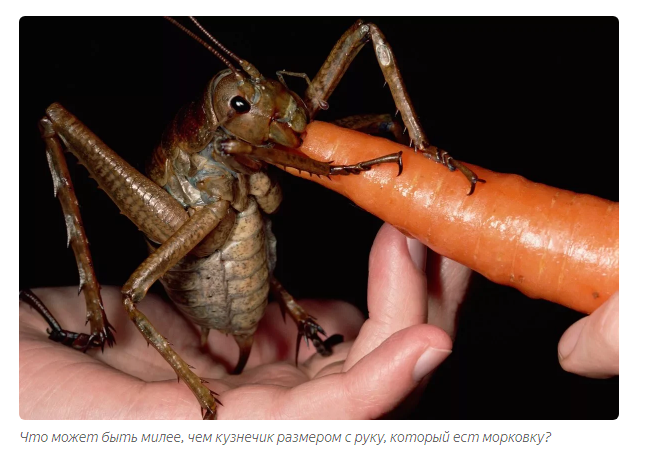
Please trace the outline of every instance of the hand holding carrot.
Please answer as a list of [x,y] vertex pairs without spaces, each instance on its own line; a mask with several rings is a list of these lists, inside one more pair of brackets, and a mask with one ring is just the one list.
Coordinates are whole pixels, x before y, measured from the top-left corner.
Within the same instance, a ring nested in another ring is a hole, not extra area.
[[[397,177],[395,166],[384,165],[358,176],[312,179],[346,196],[363,208],[411,236],[418,238],[431,249],[466,265],[498,283],[515,287],[532,298],[543,298],[582,312],[594,314],[579,321],[566,331],[559,345],[560,361],[565,370],[590,377],[605,377],[618,374],[619,204],[592,196],[574,193],[531,182],[516,175],[501,174],[470,166],[487,184],[478,184],[474,196],[465,196],[468,186],[463,176],[449,173],[447,169],[398,144],[320,122],[309,124],[301,150],[310,157],[339,164],[350,164],[403,150],[403,174]],[[447,332],[452,334],[454,317],[441,314]],[[432,309],[429,318],[436,321]]]

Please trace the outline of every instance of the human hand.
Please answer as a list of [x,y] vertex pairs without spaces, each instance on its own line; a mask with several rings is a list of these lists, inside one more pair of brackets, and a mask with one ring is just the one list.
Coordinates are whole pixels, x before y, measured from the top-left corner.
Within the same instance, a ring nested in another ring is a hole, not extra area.
[[[210,335],[207,354],[200,349],[198,329],[184,318],[170,305],[154,295],[148,296],[138,305],[159,331],[173,343],[173,347],[219,395],[223,405],[216,410],[219,418],[265,419],[272,418],[301,419],[364,419],[380,417],[394,411],[450,353],[451,341],[441,328],[425,324],[428,317],[428,294],[425,276],[412,261],[405,236],[386,224],[379,233],[372,249],[368,293],[369,319],[365,321],[355,308],[342,301],[301,301],[303,305],[329,333],[338,333],[355,340],[336,345],[332,356],[323,357],[304,347],[300,349],[299,367],[295,367],[293,360],[296,329],[291,321],[284,323],[275,304],[270,304],[255,336],[255,343],[247,367],[240,376],[229,375],[223,363],[232,365],[238,354],[238,348],[233,340],[217,333]],[[20,324],[20,415],[27,419],[187,419],[200,417],[198,404],[187,387],[178,383],[172,370],[154,348],[148,348],[141,335],[123,312],[119,289],[106,287],[102,293],[108,316],[116,331],[116,347],[84,354],[48,340],[44,319],[21,302]],[[35,290],[66,330],[83,331],[84,299],[76,296],[76,288]],[[441,274],[432,294],[437,298],[436,313],[458,296],[456,284],[445,284],[447,277]]]
[[[618,291],[597,310],[589,316],[583,318],[570,327],[563,335],[558,346],[560,364],[566,371],[593,378],[605,378],[619,375],[619,296]],[[465,293],[471,273],[470,269],[445,257],[439,256],[428,249],[428,279],[429,307],[428,322],[442,328],[454,339],[456,332],[457,311]],[[407,240],[413,244],[423,245],[413,240]]]
[[581,319],[568,328],[559,341],[558,347],[559,361],[564,370],[588,377],[595,378],[608,378],[619,374],[619,293],[616,292],[599,308],[590,315]]

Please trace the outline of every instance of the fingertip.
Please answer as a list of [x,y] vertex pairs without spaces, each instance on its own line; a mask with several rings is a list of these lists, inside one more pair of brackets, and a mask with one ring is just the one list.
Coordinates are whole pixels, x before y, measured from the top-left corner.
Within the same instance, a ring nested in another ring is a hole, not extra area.
[[345,363],[345,370],[347,370],[396,332],[411,326],[425,323],[427,319],[427,284],[425,274],[417,268],[410,255],[406,238],[403,234],[391,225],[385,224],[377,234],[371,252],[369,267],[369,277],[367,303],[368,303],[369,319],[363,326],[357,340],[354,344]]
[[419,383],[424,378],[435,370],[453,351],[449,349],[443,349],[431,347],[428,347],[421,355],[418,359],[415,365],[412,373],[412,377],[415,383]]
[[572,325],[565,331],[560,340],[558,346],[558,351],[559,359],[562,361],[568,357],[574,350],[578,341],[582,331],[589,318],[584,317]]
[[410,394],[423,379],[435,370],[451,353],[452,343],[448,335],[442,330],[434,326],[426,325],[416,325],[397,332],[361,360],[346,372],[344,379],[347,399],[352,402],[365,401],[371,396],[371,402],[364,402],[362,408],[367,414],[357,418],[376,418],[391,411]]
[[565,332],[559,342],[558,347],[559,362],[565,371],[592,378],[608,378],[619,374],[619,304],[618,293],[616,293],[596,311],[589,316],[578,321]]
[[369,264],[371,269],[374,260],[381,257],[387,247],[393,245],[397,245],[399,240],[405,242],[405,236],[401,234],[398,230],[388,223],[384,223],[379,230],[374,239],[370,253]]
[[[406,236],[389,224],[384,224],[381,228],[376,237],[371,251],[369,269],[368,304],[370,319],[388,322],[397,321],[399,325],[385,336],[383,340],[397,330],[412,325],[425,322],[427,317],[427,283],[425,273],[418,267],[425,264],[426,249],[416,243],[408,244]],[[410,252],[410,246],[413,250],[414,260]]]
[[425,273],[428,249],[425,245],[405,232],[398,229],[388,223],[384,223],[375,237],[372,247],[369,260],[369,266],[370,272],[378,270],[386,264],[392,265],[397,264],[407,267],[403,271],[412,272],[420,272],[421,276],[425,277]]

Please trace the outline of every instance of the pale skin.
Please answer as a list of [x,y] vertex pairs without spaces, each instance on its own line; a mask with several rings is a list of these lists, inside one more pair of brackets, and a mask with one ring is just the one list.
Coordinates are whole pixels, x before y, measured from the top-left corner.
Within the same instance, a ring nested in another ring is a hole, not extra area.
[[[302,345],[298,369],[293,362],[296,328],[289,319],[285,324],[276,305],[271,303],[255,337],[255,345],[246,369],[239,377],[227,374],[223,362],[231,369],[238,355],[234,340],[221,335],[210,334],[208,354],[200,350],[198,330],[161,299],[151,294],[138,305],[174,347],[219,396],[218,417],[224,419],[365,419],[401,415],[412,402],[404,400],[426,382],[429,376],[450,353],[452,341],[443,329],[426,323],[428,316],[427,277],[410,258],[406,237],[387,224],[378,235],[370,257],[370,281],[368,289],[369,320],[365,321],[360,313],[348,303],[331,301],[301,301],[328,333],[340,333],[350,340],[334,347],[333,356],[323,357]],[[29,419],[200,419],[199,406],[188,388],[177,381],[174,373],[155,350],[147,347],[143,338],[121,310],[119,289],[105,287],[102,294],[109,318],[117,331],[115,348],[83,354],[50,341],[45,334],[46,323],[32,310],[21,302],[20,321],[20,416]],[[35,290],[66,329],[83,331],[83,297],[77,297],[75,288]],[[463,277],[449,280],[437,295],[439,302],[453,300],[444,307],[453,317],[464,292],[469,275],[467,270]]]
[[[150,295],[139,305],[174,347],[219,396],[218,417],[224,419],[366,419],[402,416],[416,401],[416,390],[424,387],[433,371],[450,355],[456,328],[456,316],[472,273],[468,268],[431,252],[416,240],[408,239],[390,225],[384,225],[377,236],[370,256],[368,296],[369,317],[366,321],[354,307],[341,301],[300,301],[327,331],[339,333],[349,340],[334,347],[334,355],[324,358],[302,345],[298,368],[293,363],[295,327],[290,321],[284,323],[275,303],[270,305],[255,337],[255,345],[246,369],[240,376],[229,375],[223,364],[231,368],[237,357],[237,348],[233,340],[222,335],[210,335],[208,354],[199,348],[199,332],[170,305],[155,295]],[[200,413],[196,400],[184,384],[178,384],[173,372],[153,348],[147,348],[145,340],[121,311],[121,296],[117,287],[101,291],[109,318],[117,330],[117,346],[83,354],[47,339],[44,320],[25,304],[20,303],[20,416],[25,419],[199,419]],[[559,344],[560,360],[564,370],[591,377],[608,377],[618,374],[618,296],[614,296],[591,316],[581,319],[567,330]],[[35,290],[66,329],[83,331],[84,297],[76,297],[76,288]]]
[[564,370],[591,378],[608,378],[619,374],[619,293],[617,292],[592,314],[577,321],[563,335],[558,346],[559,361]]

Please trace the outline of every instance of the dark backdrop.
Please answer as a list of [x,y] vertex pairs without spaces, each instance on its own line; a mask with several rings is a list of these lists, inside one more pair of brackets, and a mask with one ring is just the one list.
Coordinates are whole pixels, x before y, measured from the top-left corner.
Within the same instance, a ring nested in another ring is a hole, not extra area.
[[[394,49],[412,99],[432,143],[448,150],[456,158],[502,172],[510,172],[557,187],[618,201],[618,21],[614,18],[418,18],[362,18],[379,24]],[[72,252],[65,248],[65,228],[58,201],[52,197],[52,184],[36,124],[49,103],[59,101],[81,119],[110,146],[140,170],[167,123],[184,103],[198,96],[212,75],[224,68],[217,59],[161,18],[46,19],[22,18],[20,30],[20,287],[78,285],[78,277]],[[476,274],[460,320],[454,353],[434,377],[414,418],[534,419],[615,418],[618,414],[618,379],[592,380],[562,372],[557,361],[556,345],[563,331],[582,315],[546,301],[529,299],[513,289],[497,286]],[[333,192],[282,173],[285,200],[273,224],[279,243],[278,277],[296,297],[341,298],[365,310],[368,252],[381,222]],[[236,53],[255,64],[267,77],[282,69],[315,75],[336,40],[356,18],[204,18],[204,25]],[[147,253],[140,234],[77,165],[71,168],[101,285],[121,285]],[[320,118],[328,120],[359,113],[383,113],[395,110],[370,46],[354,62]],[[345,252],[329,252],[324,244],[344,244]],[[294,88],[300,92],[305,85],[295,79]]]

